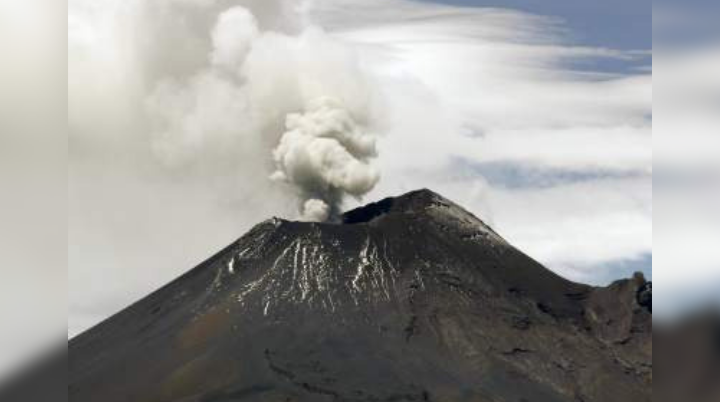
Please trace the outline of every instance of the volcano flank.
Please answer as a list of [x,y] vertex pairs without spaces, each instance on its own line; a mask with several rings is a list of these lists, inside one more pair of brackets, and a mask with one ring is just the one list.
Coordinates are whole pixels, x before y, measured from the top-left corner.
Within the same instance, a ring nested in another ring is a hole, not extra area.
[[560,277],[516,249],[486,224],[454,203],[430,191],[420,190],[365,206],[344,214],[340,223],[310,223],[271,219],[259,224],[234,243],[178,279],[69,342],[69,400],[75,402],[388,401],[485,402],[648,402],[652,400],[652,286],[640,274],[602,288],[575,283]]

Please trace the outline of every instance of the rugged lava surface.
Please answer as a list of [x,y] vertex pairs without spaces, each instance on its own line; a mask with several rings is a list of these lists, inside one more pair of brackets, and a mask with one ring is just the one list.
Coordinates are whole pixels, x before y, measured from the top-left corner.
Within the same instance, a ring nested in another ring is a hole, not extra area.
[[601,289],[571,282],[559,277],[513,247],[479,219],[433,192],[421,190],[345,213],[342,224],[299,223],[274,219],[261,223],[229,247],[175,281],[69,343],[69,399],[75,402],[375,401],[512,402],[651,402],[652,362],[651,286],[640,276]]

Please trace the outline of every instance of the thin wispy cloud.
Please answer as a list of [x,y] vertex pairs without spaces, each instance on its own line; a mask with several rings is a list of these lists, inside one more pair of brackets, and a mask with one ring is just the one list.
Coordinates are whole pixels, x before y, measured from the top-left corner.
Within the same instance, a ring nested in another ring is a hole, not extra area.
[[[652,87],[650,73],[619,74],[579,71],[572,66],[608,58],[635,58],[648,53],[642,49],[622,50],[574,46],[560,20],[510,10],[460,7],[402,1],[349,1],[341,2],[317,2],[310,15],[329,27],[330,32],[357,46],[365,61],[383,80],[393,122],[382,144],[380,154],[387,178],[379,186],[385,194],[416,186],[431,186],[473,208],[476,213],[489,220],[514,243],[558,271],[580,281],[601,281],[604,264],[641,258],[652,251]],[[457,159],[482,163],[494,163],[547,175],[585,175],[583,182],[556,180],[549,186],[504,186],[500,174],[490,183],[480,172],[458,174]],[[606,172],[593,178],[587,175],[594,172]],[[392,152],[402,148],[402,156]]]

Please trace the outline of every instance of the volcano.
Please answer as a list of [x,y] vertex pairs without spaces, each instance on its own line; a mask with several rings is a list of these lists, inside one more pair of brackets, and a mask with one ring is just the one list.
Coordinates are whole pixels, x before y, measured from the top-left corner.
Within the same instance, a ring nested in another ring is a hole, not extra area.
[[567,281],[516,249],[482,221],[454,203],[430,191],[420,190],[346,212],[339,223],[292,222],[275,218],[261,223],[228,247],[168,285],[69,342],[68,394],[72,402],[388,401],[485,402],[647,402],[652,400],[652,286],[640,275],[601,288]]

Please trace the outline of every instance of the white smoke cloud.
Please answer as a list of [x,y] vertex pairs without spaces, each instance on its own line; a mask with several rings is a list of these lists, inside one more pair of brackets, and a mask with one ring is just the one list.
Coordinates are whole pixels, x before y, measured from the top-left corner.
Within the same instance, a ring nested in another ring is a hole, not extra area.
[[317,199],[309,199],[303,204],[302,211],[301,220],[309,222],[322,222],[328,220],[330,216],[330,209],[328,204],[321,200]]
[[212,40],[214,49],[211,57],[213,65],[226,67],[231,70],[241,66],[252,45],[252,41],[259,35],[259,30],[258,23],[254,15],[250,13],[247,9],[238,6],[229,9],[221,14],[215,27],[212,32]]
[[[297,36],[259,30],[257,20],[247,8],[236,6],[221,13],[212,31],[212,48],[205,66],[201,71],[183,81],[173,78],[162,80],[146,100],[146,111],[154,123],[153,148],[164,161],[174,166],[205,160],[210,155],[223,158],[229,152],[244,160],[255,159],[253,165],[264,168],[274,162],[275,170],[267,174],[268,178],[291,185],[293,190],[287,193],[298,195],[301,219],[325,217],[339,214],[345,195],[358,198],[372,190],[379,179],[379,173],[370,163],[376,155],[375,138],[365,126],[372,119],[367,87],[372,83],[359,68],[352,52],[316,27],[308,27]],[[310,198],[315,213],[309,215],[304,206]],[[319,202],[326,204],[327,213],[317,213]]]
[[277,169],[272,175],[273,179],[290,183],[298,187],[303,198],[310,199],[305,204],[302,212],[304,219],[319,218],[327,219],[329,213],[337,213],[344,194],[360,197],[374,188],[380,177],[379,173],[369,162],[376,154],[375,137],[361,128],[340,102],[331,98],[320,98],[311,102],[304,114],[288,114],[286,124],[286,130],[273,154]]

